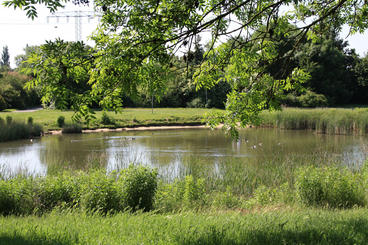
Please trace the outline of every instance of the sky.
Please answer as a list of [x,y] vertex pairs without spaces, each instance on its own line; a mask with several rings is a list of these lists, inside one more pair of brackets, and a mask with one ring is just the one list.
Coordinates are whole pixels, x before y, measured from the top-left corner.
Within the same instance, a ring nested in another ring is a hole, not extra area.
[[[24,11],[18,9],[8,8],[0,4],[0,53],[5,45],[8,46],[11,59],[11,67],[15,69],[15,56],[24,53],[24,49],[28,43],[28,45],[39,45],[44,44],[46,40],[54,40],[58,37],[67,41],[76,41],[75,28],[75,18],[71,17],[68,18],[64,17],[53,17],[45,7],[38,7],[38,18],[32,21],[31,19],[27,18]],[[364,56],[368,51],[368,32],[352,35],[346,39],[349,43],[351,48],[355,48],[357,52],[360,56]],[[81,36],[83,41],[90,45],[94,45],[92,41],[88,39],[97,26],[99,18],[97,16],[93,18],[85,17],[81,18]],[[82,11],[93,11],[93,7],[83,6],[76,6],[72,4],[68,4],[65,8],[58,11],[60,15],[67,16],[66,12],[81,11],[86,15],[87,13]],[[339,34],[344,40],[348,32],[348,28],[344,28],[343,33]],[[0,0],[1,4],[4,0]]]
[[[68,18],[64,17],[50,17],[53,15],[44,7],[38,8],[38,18],[32,20],[26,17],[25,11],[17,9],[9,8],[0,5],[0,53],[4,46],[8,46],[11,59],[11,67],[15,69],[15,63],[14,59],[16,55],[23,54],[26,45],[39,45],[44,44],[46,40],[55,40],[57,37],[67,41],[76,41],[75,28],[75,18],[71,17]],[[94,43],[87,38],[89,37],[96,28],[99,20],[97,16],[93,18],[84,17],[80,18],[81,22],[81,39],[91,45]],[[93,11],[93,7],[83,6],[79,7],[71,4],[58,11],[59,15],[66,16],[66,12],[82,11],[83,15],[87,15],[86,11]],[[69,15],[75,14],[74,12]],[[4,0],[0,0],[1,3]]]

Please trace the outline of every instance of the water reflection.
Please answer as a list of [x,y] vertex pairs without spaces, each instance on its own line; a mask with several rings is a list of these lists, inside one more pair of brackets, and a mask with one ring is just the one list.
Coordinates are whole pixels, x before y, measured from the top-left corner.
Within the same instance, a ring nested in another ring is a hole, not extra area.
[[14,175],[18,173],[22,173],[28,175],[44,175],[47,171],[47,165],[40,160],[40,152],[44,149],[39,139],[36,139],[31,141],[14,142],[2,143],[0,145],[0,169],[2,177],[6,177]]
[[226,162],[234,158],[251,164],[260,166],[267,162],[303,161],[307,164],[316,161],[332,161],[341,162],[351,167],[357,168],[361,165],[367,156],[367,137],[320,135],[305,131],[286,131],[270,129],[249,129],[241,131],[239,140],[235,141],[228,137],[220,130],[213,131],[196,129],[195,130],[144,131],[87,134],[79,135],[49,136],[33,141],[17,141],[0,144],[0,164],[3,170],[14,171],[25,168],[31,173],[45,174],[48,169],[63,166],[74,169],[84,169],[96,164],[103,166],[110,170],[124,168],[131,163],[136,164],[143,164],[159,168],[160,174],[168,176],[178,176],[191,173],[199,168],[207,168],[215,174],[220,175]]

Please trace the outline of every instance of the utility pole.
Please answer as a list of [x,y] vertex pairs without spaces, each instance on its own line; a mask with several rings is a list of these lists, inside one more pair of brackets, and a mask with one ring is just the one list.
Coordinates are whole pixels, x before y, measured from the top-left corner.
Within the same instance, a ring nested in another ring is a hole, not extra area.
[[88,19],[88,21],[95,18],[96,17],[100,18],[100,15],[98,15],[93,11],[85,11],[78,10],[74,11],[66,11],[53,13],[53,14],[47,17],[47,22],[49,23],[50,18],[55,19],[56,19],[57,23],[59,23],[59,19],[66,19],[66,22],[69,23],[69,19],[72,18],[74,19],[75,27],[75,41],[81,41],[82,39],[82,19],[84,18]]

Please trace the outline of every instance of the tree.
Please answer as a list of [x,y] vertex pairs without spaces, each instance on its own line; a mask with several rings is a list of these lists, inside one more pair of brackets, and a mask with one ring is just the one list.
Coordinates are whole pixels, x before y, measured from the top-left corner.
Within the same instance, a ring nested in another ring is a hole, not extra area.
[[9,70],[10,68],[10,56],[8,46],[4,46],[6,47],[3,47],[3,50],[1,55],[0,68],[3,70]]
[[[91,76],[92,96],[101,96],[101,104],[107,106],[121,103],[118,97],[122,89],[134,90],[140,84],[139,75],[142,67],[149,63],[169,64],[177,52],[184,50],[188,53],[192,52],[195,37],[202,33],[211,32],[212,39],[202,64],[198,65],[195,80],[199,88],[210,88],[221,81],[229,83],[232,89],[228,96],[225,115],[221,115],[214,122],[224,121],[231,132],[235,132],[235,126],[239,121],[242,126],[257,121],[257,115],[263,109],[278,109],[282,91],[291,89],[308,78],[306,73],[297,68],[291,70],[282,68],[286,73],[278,77],[265,67],[277,63],[287,66],[287,62],[282,62],[289,53],[278,53],[273,38],[274,34],[294,35],[295,41],[293,51],[306,37],[314,41],[326,31],[331,29],[340,30],[343,24],[348,23],[352,32],[360,32],[368,27],[368,4],[363,0],[314,1],[308,0],[188,0],[181,1],[171,0],[166,1],[154,0],[123,1],[95,0],[95,8],[102,11],[101,24],[92,38],[96,43],[94,58],[94,69],[90,71]],[[36,0],[32,1],[8,0],[4,5],[24,8],[30,17],[36,17],[36,4],[44,4],[53,12],[67,0]],[[253,33],[265,25],[264,31],[257,36]],[[233,40],[230,45],[219,45],[229,39]],[[299,23],[298,27],[291,26],[290,23]]]
[[24,69],[26,65],[26,61],[32,54],[37,52],[37,50],[41,47],[37,46],[32,46],[26,45],[26,47],[24,49],[24,54],[17,55],[15,58],[16,65],[18,70]]
[[38,87],[41,91],[43,104],[52,104],[59,109],[67,109],[71,108],[81,113],[75,115],[75,119],[80,119],[80,114],[86,117],[87,121],[91,119],[91,112],[90,108],[96,100],[96,97],[91,97],[92,87],[88,82],[90,78],[89,72],[94,68],[92,54],[92,49],[82,42],[68,42],[58,39],[53,42],[49,41],[38,48],[32,49],[28,57],[23,63],[23,67],[21,71],[34,77],[27,85],[30,88]]

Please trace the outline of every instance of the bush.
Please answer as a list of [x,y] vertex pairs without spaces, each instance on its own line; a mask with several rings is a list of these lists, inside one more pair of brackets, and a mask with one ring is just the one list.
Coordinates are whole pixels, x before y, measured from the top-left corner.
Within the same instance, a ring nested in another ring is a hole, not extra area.
[[65,117],[63,116],[59,116],[57,120],[57,123],[58,127],[62,128],[63,126],[64,128],[65,122]]
[[27,122],[28,125],[33,125],[33,118],[32,117],[28,117]]
[[82,207],[88,211],[99,212],[105,214],[109,212],[113,212],[120,211],[124,208],[120,205],[120,200],[118,191],[115,179],[111,175],[106,177],[106,173],[102,171],[95,171],[86,176],[84,176],[84,180],[81,189],[81,203]]
[[38,182],[38,188],[37,195],[40,203],[37,208],[40,213],[51,210],[56,207],[75,207],[78,203],[79,197],[78,193],[80,192],[79,187],[79,183],[78,178],[76,178],[70,174],[66,173],[53,176],[49,176],[45,178],[40,178]]
[[318,94],[312,91],[308,90],[303,94],[298,96],[292,93],[287,94],[284,98],[283,98],[281,103],[287,105],[287,106],[300,107],[324,107],[328,106],[328,101],[326,97],[322,94]]
[[11,214],[14,208],[16,203],[12,195],[12,189],[9,182],[4,181],[0,181],[0,214],[4,215],[8,215]]
[[300,201],[307,206],[317,206],[337,208],[347,208],[355,205],[362,206],[365,204],[364,182],[363,183],[362,175],[358,173],[354,173],[347,169],[340,169],[333,167],[318,168],[314,167],[307,167],[299,170],[296,177],[296,190]]
[[119,183],[119,187],[122,194],[122,206],[128,208],[132,209],[132,211],[141,210],[148,211],[152,209],[153,205],[154,198],[157,188],[157,171],[144,167],[140,166],[136,166],[130,165],[127,169],[123,170],[120,174]]
[[195,202],[202,201],[204,198],[205,189],[204,188],[204,179],[200,178],[201,179],[194,180],[193,175],[189,175],[185,177],[185,184],[183,198],[184,202],[188,205],[190,205],[194,203]]
[[12,123],[12,117],[11,116],[7,116],[6,119],[6,124],[9,125]]
[[[192,175],[189,175],[184,178],[186,179],[177,180],[174,182],[169,184],[161,183],[158,191],[156,196],[155,205],[156,208],[162,211],[170,212],[184,208],[189,208],[194,209],[198,208],[206,202],[206,199],[204,183],[204,179],[202,178],[195,180]],[[215,202],[215,200],[212,201]]]
[[191,101],[186,104],[187,107],[192,108],[204,108],[206,106],[204,102],[203,102],[201,98],[197,97],[198,98],[195,98]]
[[65,134],[82,133],[82,126],[79,124],[69,124],[65,125],[62,129],[62,133]]
[[328,101],[326,97],[322,94],[318,94],[314,92],[308,90],[305,94],[301,95],[298,99],[302,107],[324,107],[328,105]]
[[0,111],[4,110],[8,108],[8,106],[5,100],[1,94],[0,95]]
[[112,213],[122,211],[128,209],[135,211],[141,209],[145,211],[151,210],[157,186],[157,171],[142,167],[129,166],[129,168],[117,173],[108,174],[103,170],[94,170],[88,173],[79,172],[77,174],[69,172],[60,173],[43,177],[27,177],[21,176],[8,180],[0,180],[0,215],[8,215],[12,214],[21,215],[37,213],[41,214],[51,210],[56,207],[66,208],[74,208],[79,207],[89,212]]
[[112,125],[114,124],[114,120],[112,118],[108,116],[106,112],[103,112],[101,119],[101,123],[104,125]]
[[233,208],[241,206],[243,200],[238,196],[233,194],[230,186],[228,186],[225,192],[220,192],[212,193],[211,196],[213,196],[212,204],[214,207],[223,208]]
[[5,72],[1,78],[0,76],[0,110],[11,108],[22,109],[35,106],[40,104],[40,98],[35,89],[29,90],[24,88],[26,83],[30,78],[30,77],[20,74],[17,72]]

